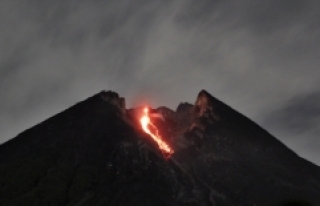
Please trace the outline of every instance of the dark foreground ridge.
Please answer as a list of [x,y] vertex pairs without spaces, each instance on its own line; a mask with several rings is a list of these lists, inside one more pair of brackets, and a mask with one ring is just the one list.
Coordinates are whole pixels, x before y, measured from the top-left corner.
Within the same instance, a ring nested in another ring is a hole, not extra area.
[[270,134],[250,120],[215,98],[203,90],[199,94],[194,105],[181,102],[176,111],[163,107],[151,110],[162,114],[165,120],[153,119],[162,135],[175,151],[171,158],[166,160],[157,146],[140,128],[137,118],[141,112],[141,108],[125,109],[125,100],[116,93],[103,91],[27,130],[0,146],[0,205],[70,205],[82,206],[105,205],[172,205],[227,206],[314,205],[320,205],[320,171],[319,167],[301,158]]

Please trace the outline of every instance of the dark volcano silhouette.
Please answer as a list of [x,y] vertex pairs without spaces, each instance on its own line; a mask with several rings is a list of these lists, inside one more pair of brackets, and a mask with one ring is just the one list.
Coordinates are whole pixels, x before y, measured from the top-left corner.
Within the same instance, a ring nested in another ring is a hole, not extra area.
[[269,133],[247,118],[215,98],[203,90],[199,94],[194,105],[187,103],[181,103],[175,112],[164,106],[151,111],[163,114],[164,120],[153,119],[165,141],[172,146],[176,152],[167,160],[151,138],[141,130],[138,120],[141,108],[126,109],[124,100],[116,93],[103,91],[27,130],[0,146],[0,205],[89,205],[213,205],[217,206],[232,205],[268,206],[273,205],[320,205],[320,171],[319,167],[301,158]]

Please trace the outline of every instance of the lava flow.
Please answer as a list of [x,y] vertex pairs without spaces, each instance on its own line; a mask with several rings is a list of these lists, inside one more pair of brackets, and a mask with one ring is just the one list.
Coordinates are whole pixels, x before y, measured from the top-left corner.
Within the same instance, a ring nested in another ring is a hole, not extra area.
[[[160,134],[159,136],[158,130],[154,124],[153,125],[149,116],[149,110],[148,108],[144,108],[144,115],[140,118],[141,125],[144,131],[151,136],[153,140],[157,143],[162,152],[168,157],[171,157],[169,156],[175,152],[170,148],[168,144],[162,140]],[[150,125],[155,132],[153,133],[149,128]]]

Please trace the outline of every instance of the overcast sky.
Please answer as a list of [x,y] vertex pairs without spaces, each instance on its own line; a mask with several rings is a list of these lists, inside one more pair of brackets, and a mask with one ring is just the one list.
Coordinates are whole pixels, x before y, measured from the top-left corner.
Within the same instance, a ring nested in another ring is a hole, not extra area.
[[0,7],[0,118],[0,142],[6,141],[26,129],[88,97],[103,90],[113,90],[126,98],[128,107],[136,105],[141,100],[147,101],[154,106],[166,105],[173,109],[182,101],[194,102],[199,91],[205,89],[214,96],[255,121],[286,144],[300,155],[320,165],[320,126],[320,6],[319,1],[295,0],[252,1],[248,0],[237,1],[213,0],[104,0],[16,0],[0,0]]

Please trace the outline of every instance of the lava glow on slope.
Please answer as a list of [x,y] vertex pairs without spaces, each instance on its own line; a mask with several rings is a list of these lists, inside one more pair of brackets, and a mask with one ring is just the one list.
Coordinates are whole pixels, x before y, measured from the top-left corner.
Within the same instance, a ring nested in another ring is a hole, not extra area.
[[[144,111],[143,115],[140,120],[141,125],[143,130],[152,137],[152,139],[156,142],[163,153],[166,157],[170,157],[174,152],[167,143],[162,140],[160,134],[159,136],[158,130],[154,124],[153,125],[149,116],[149,110],[148,108],[144,108],[143,113]],[[156,132],[153,132],[148,128],[151,127]]]

